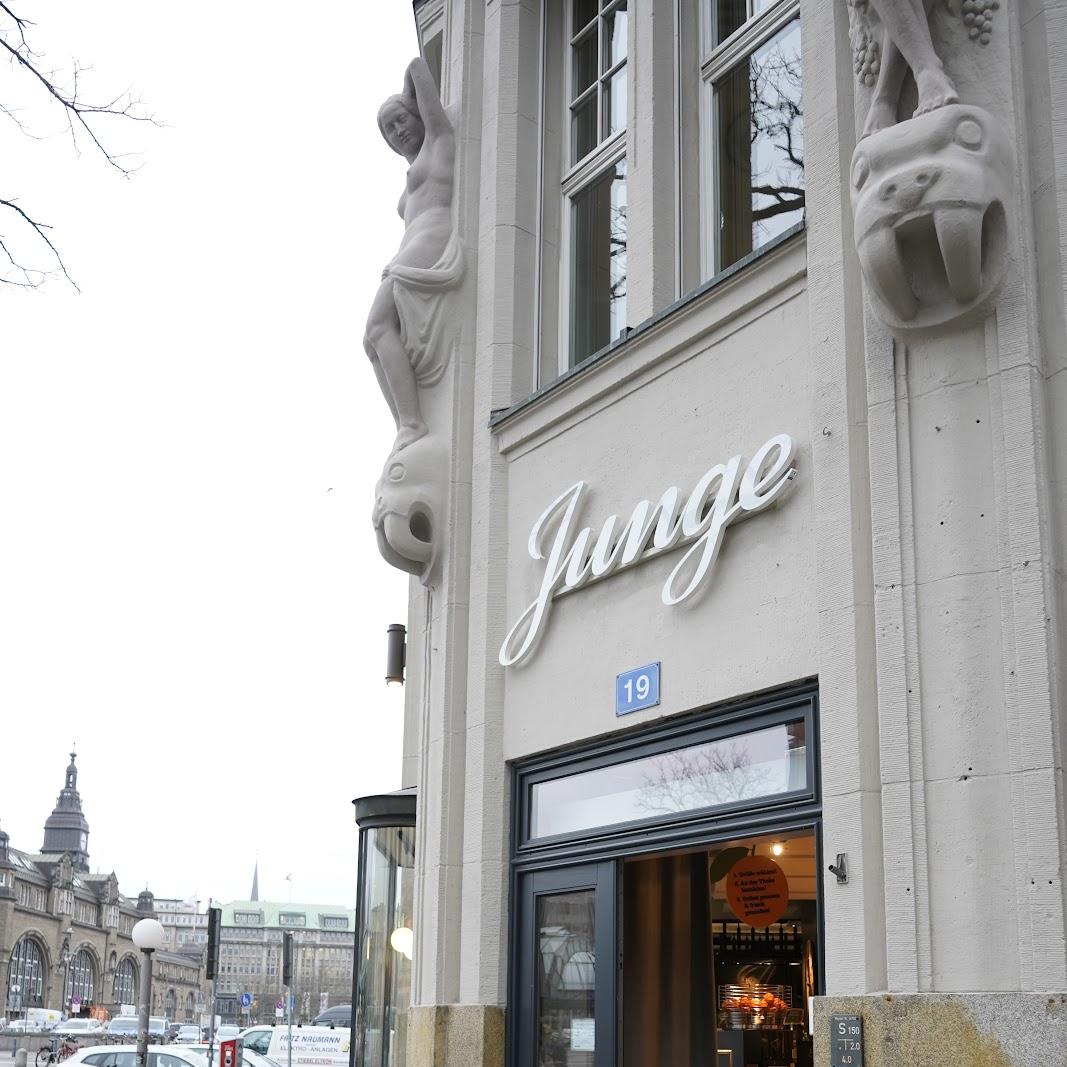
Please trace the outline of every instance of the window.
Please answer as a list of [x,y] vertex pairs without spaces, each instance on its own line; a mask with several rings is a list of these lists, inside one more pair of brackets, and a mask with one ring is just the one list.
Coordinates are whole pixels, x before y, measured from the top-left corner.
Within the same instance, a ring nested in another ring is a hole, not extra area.
[[18,884],[18,902],[20,906],[39,911],[45,911],[47,904],[47,889],[21,880]]
[[71,959],[68,966],[68,973],[66,999],[67,1005],[77,998],[84,1005],[92,1004],[95,1000],[96,969],[94,959],[88,950],[82,948]]
[[333,916],[325,915],[320,917],[321,924],[325,930],[347,930],[349,926],[349,920],[347,916]]
[[137,1001],[137,990],[138,978],[136,965],[133,959],[128,956],[121,960],[115,973],[113,988],[113,1000],[116,1005],[134,1005]]
[[627,328],[627,150],[630,115],[630,24],[627,0],[565,0],[543,5],[544,65],[541,74],[543,127],[540,184],[538,375],[543,382],[578,364],[621,337]]
[[520,773],[520,850],[537,850],[565,838],[616,835],[623,830],[688,821],[717,820],[758,809],[811,802],[816,796],[814,717],[814,694],[803,692],[777,700],[738,706],[727,711],[650,731],[648,735],[621,739],[609,746],[599,746],[587,756],[535,764]]
[[98,905],[94,902],[79,900],[75,901],[75,920],[80,923],[87,925],[96,925],[98,918]]
[[44,952],[37,942],[28,936],[23,936],[16,944],[12,952],[8,970],[7,1007],[14,1011],[20,1011],[32,1007],[41,1007],[43,1003],[43,989],[45,969],[45,961]]
[[804,219],[805,197],[803,163],[803,116],[801,90],[801,34],[797,0],[703,0],[704,21],[700,65],[705,150],[703,191],[705,244],[703,277],[722,271]]
[[562,182],[565,222],[569,235],[567,284],[568,294],[567,364],[573,367],[622,335],[626,328],[627,255],[626,132],[628,115],[627,98],[628,17],[626,0],[570,0],[566,30],[569,37],[566,59],[568,166]]
[[306,918],[303,913],[281,912],[278,920],[280,926],[304,926],[306,922]]
[[571,0],[570,81],[571,165],[577,164],[599,145],[627,127],[627,0]]
[[707,809],[747,805],[754,801],[808,790],[808,768],[805,722],[800,718],[753,731],[703,739],[697,743],[638,756],[627,761],[534,783],[530,790],[529,837],[541,838]]

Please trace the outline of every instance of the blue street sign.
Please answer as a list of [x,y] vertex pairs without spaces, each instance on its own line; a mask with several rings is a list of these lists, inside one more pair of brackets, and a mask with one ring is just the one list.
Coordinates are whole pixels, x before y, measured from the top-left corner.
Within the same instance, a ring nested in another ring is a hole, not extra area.
[[248,992],[241,993],[240,1004],[242,1009],[247,1009],[251,1006],[252,1000],[252,995]]
[[660,662],[650,664],[618,674],[616,680],[616,715],[619,716],[657,705],[660,700]]

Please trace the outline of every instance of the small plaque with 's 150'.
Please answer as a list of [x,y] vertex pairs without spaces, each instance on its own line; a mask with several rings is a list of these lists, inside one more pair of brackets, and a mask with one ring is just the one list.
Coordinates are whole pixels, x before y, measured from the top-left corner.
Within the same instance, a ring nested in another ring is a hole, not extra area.
[[863,1038],[862,1017],[855,1015],[835,1015],[831,1016],[830,1067],[863,1067]]

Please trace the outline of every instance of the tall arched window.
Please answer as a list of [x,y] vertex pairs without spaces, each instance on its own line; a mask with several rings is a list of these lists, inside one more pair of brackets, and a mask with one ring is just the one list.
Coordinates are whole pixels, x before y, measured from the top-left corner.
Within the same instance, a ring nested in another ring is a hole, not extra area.
[[164,1013],[167,1019],[173,1021],[175,1016],[175,991],[171,989],[167,991],[165,1000]]
[[76,998],[83,1005],[93,1004],[95,1000],[96,978],[96,969],[94,959],[88,950],[82,948],[71,959],[68,966],[67,993],[66,1002],[70,1005]]
[[190,1022],[194,1021],[195,1017],[195,1001],[193,993],[190,992],[186,998],[186,1006],[185,1010],[186,1016],[186,1020]]
[[113,1000],[116,1005],[136,1005],[138,996],[138,976],[137,967],[132,957],[128,956],[119,961],[115,974],[113,992]]
[[43,1007],[45,965],[44,953],[39,944],[29,936],[23,936],[16,944],[10,959],[7,992],[7,1004],[12,1010],[21,1011],[31,1007]]

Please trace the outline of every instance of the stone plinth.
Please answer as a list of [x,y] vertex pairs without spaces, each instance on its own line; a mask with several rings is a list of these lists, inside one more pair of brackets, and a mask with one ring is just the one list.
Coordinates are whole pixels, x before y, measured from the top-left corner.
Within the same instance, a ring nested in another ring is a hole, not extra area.
[[505,1014],[501,1007],[478,1005],[414,1006],[407,1014],[407,1056],[403,1067],[503,1067],[505,1060]]
[[1067,1063],[1067,992],[1043,993],[1008,992],[961,994],[886,994],[852,997],[821,997],[814,1000],[815,1067],[830,1067],[830,1017],[834,1014],[851,1014],[863,1017],[865,1054],[862,1067],[939,1067],[947,1063],[963,1067],[1050,1067]]

